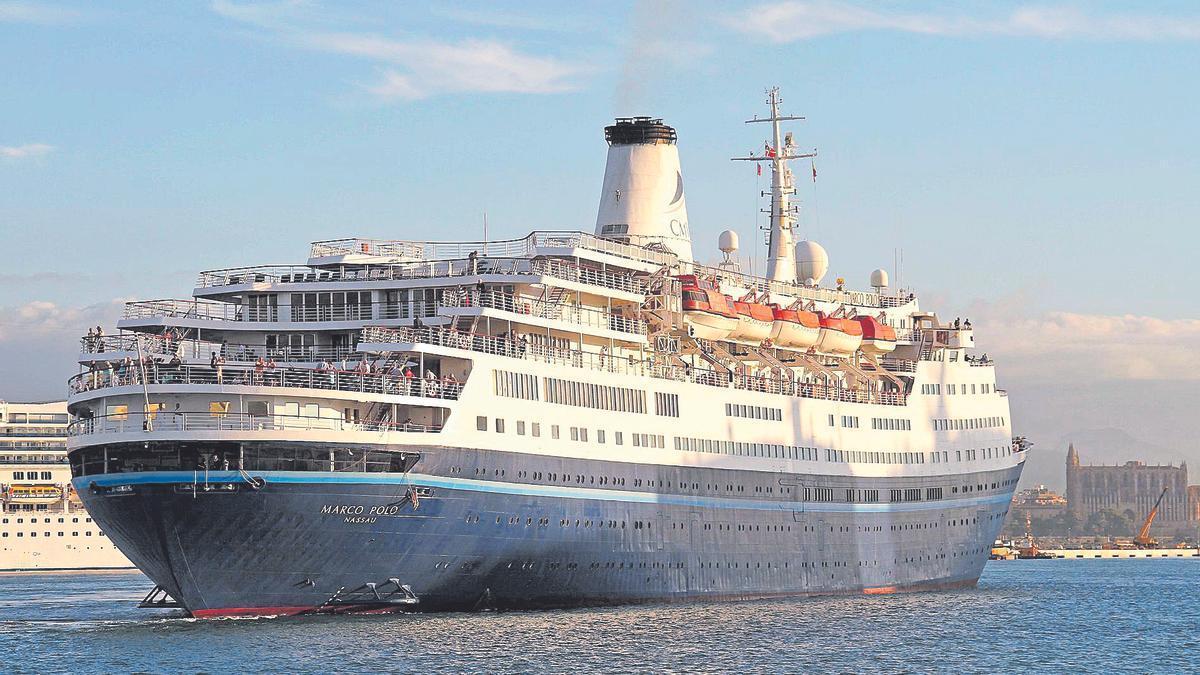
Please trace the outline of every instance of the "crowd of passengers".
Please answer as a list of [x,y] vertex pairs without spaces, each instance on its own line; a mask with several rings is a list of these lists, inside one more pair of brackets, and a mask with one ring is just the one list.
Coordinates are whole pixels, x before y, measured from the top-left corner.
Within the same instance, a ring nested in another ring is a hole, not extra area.
[[181,383],[204,383],[275,386],[310,386],[318,388],[378,391],[382,393],[456,399],[463,386],[451,372],[440,377],[432,368],[426,368],[422,377],[410,366],[392,362],[370,360],[365,357],[357,361],[343,359],[336,363],[325,359],[314,367],[292,367],[280,368],[274,358],[258,357],[252,366],[227,366],[225,357],[215,352],[210,357],[207,369],[200,365],[185,365],[178,354],[166,355],[148,354],[137,360],[130,357],[97,365],[77,380],[76,391],[83,391],[106,387],[143,384],[143,372],[148,383],[164,384]]

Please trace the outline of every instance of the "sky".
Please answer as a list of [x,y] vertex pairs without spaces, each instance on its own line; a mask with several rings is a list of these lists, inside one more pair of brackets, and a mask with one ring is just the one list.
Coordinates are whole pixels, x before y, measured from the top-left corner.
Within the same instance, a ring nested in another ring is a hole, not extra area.
[[1049,463],[1072,437],[1088,438],[1096,461],[1141,456],[1169,462],[1199,457],[1200,427],[1187,403],[1200,388],[1200,266],[1194,263],[1200,247],[1200,7],[1191,2],[638,2],[324,3],[313,0],[79,3],[0,0],[0,326],[0,399],[62,397],[80,335],[92,324],[111,325],[125,299],[186,297],[199,270],[251,264],[302,262],[310,241],[352,236],[410,239],[480,239],[486,211],[491,238],[518,237],[533,229],[593,230],[605,155],[602,127],[615,116],[654,115],[677,127],[692,231],[698,258],[715,261],[718,232],[736,229],[761,270],[761,179],[751,167],[728,159],[763,146],[764,128],[742,122],[764,112],[764,88],[781,86],[785,111],[808,118],[792,127],[799,146],[817,148],[818,180],[800,185],[801,233],[821,242],[831,255],[831,273],[864,287],[870,270],[882,266],[944,316],[970,316],[1010,395],[1017,431],[1031,435]]

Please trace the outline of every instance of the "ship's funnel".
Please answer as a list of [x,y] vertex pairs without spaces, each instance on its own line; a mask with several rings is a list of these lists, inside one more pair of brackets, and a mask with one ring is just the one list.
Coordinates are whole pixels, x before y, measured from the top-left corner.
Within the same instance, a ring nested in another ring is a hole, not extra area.
[[604,128],[609,147],[596,228],[596,235],[640,245],[659,245],[675,253],[681,261],[690,262],[693,258],[675,130],[658,119],[637,117],[633,118],[618,118],[614,124]]

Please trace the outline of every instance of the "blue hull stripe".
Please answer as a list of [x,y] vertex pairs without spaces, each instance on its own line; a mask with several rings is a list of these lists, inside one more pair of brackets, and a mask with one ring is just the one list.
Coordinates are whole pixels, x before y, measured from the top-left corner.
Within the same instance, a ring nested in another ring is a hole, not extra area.
[[[306,484],[381,485],[410,485],[458,490],[527,496],[659,504],[717,509],[740,509],[774,511],[798,511],[808,513],[874,513],[932,511],[1006,503],[1012,498],[1007,494],[921,502],[863,504],[855,503],[803,502],[788,502],[708,497],[575,487],[487,481],[420,474],[397,475],[378,473],[279,472],[248,472],[251,476],[263,478],[269,483]],[[209,471],[206,482],[204,473],[168,471],[158,472],[103,474],[75,478],[72,483],[77,491],[85,490],[93,483],[99,486],[150,484],[243,483],[245,478],[237,471]]]

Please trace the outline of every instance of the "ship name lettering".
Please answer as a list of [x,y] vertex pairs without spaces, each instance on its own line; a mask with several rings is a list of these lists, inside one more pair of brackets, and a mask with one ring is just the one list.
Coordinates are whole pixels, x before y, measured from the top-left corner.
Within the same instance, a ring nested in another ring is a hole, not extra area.
[[376,522],[377,518],[364,516],[347,516],[344,520],[345,523],[354,524],[372,524]]
[[364,507],[360,505],[348,505],[326,504],[321,507],[320,514],[345,515],[360,515],[364,512]]

